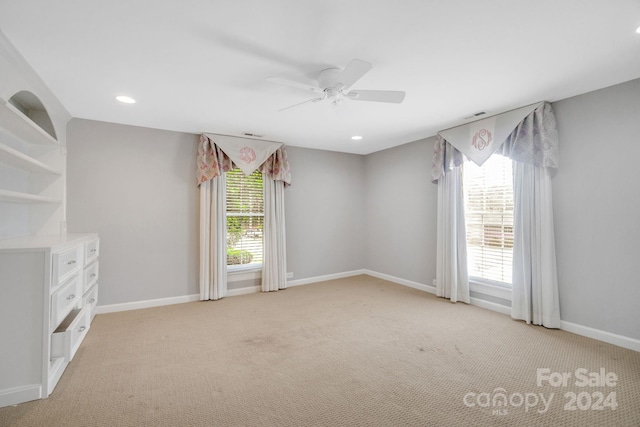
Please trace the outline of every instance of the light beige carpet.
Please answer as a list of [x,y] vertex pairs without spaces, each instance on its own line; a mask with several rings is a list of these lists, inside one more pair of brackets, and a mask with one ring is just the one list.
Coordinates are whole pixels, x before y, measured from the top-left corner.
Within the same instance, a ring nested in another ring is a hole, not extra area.
[[[244,295],[213,302],[199,302],[96,316],[87,337],[52,395],[47,399],[0,409],[0,426],[461,426],[640,426],[640,353],[564,332],[527,325],[501,314],[462,304],[454,304],[422,292],[366,276],[360,276],[288,289],[277,293]],[[583,386],[574,371],[583,367],[588,373],[604,371],[617,375],[616,385],[602,386]],[[566,386],[537,385],[537,369],[545,369],[552,380],[564,372],[571,373]],[[499,406],[501,392],[507,396],[507,405]],[[541,394],[549,405],[545,413]],[[570,392],[578,398],[572,406]]]

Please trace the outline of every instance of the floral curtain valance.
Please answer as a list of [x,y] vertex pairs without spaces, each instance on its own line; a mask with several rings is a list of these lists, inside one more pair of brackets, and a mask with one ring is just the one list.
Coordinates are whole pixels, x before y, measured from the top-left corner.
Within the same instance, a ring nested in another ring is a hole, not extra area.
[[198,185],[214,178],[222,174],[223,173],[233,169],[234,165],[230,158],[216,145],[206,136],[203,133],[200,137],[200,141],[198,146],[197,167],[197,183]]
[[284,144],[267,141],[258,141],[245,138],[231,137],[222,138],[212,135],[215,139],[224,139],[223,144],[218,144],[207,134],[202,134],[198,145],[197,168],[197,181],[198,185],[214,178],[236,167],[242,169],[245,174],[249,174],[258,169],[275,180],[283,181],[287,187],[291,182],[290,169]]
[[286,150],[284,145],[283,145],[270,156],[267,159],[259,168],[260,172],[268,176],[276,181],[284,181],[285,187],[291,184],[291,175]]
[[270,141],[223,135],[213,134],[204,134],[218,146],[224,153],[230,157],[236,167],[238,167],[247,176],[251,175],[257,169],[279,148],[283,145],[282,143]]
[[[470,152],[469,147],[487,149],[480,157],[486,160],[493,152],[498,152],[516,161],[542,167],[557,168],[559,155],[557,130],[555,117],[550,103],[546,102],[539,104],[520,121],[512,124],[516,128],[510,128],[508,136],[504,137],[493,138],[493,132],[491,138],[487,137],[488,128],[499,120],[503,121],[503,128],[508,121],[513,122],[515,116],[511,114],[511,118],[501,119],[501,115],[457,128],[441,132],[437,135],[434,147],[432,170],[432,182],[436,182],[447,172],[463,163],[464,155]],[[447,136],[459,136],[464,132],[471,136],[464,142],[459,138],[453,141],[446,139]],[[528,107],[513,111],[521,115]]]

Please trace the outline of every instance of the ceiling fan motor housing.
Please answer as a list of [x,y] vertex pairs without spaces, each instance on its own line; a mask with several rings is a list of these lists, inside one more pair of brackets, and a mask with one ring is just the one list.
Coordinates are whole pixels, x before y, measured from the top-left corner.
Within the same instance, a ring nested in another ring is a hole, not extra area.
[[319,87],[326,90],[329,89],[336,89],[336,86],[338,86],[338,77],[342,71],[340,68],[329,68],[321,71],[319,74],[317,79]]
[[310,102],[319,102],[323,100],[330,100],[334,105],[338,105],[346,99],[362,101],[384,102],[389,103],[401,103],[404,99],[405,93],[401,91],[367,90],[361,90],[349,91],[350,87],[358,81],[368,72],[372,69],[372,65],[365,61],[357,59],[353,59],[344,69],[333,67],[322,70],[317,77],[317,87],[309,84],[287,79],[277,78],[268,78],[269,81],[294,87],[310,91],[320,95],[313,99],[298,103],[278,111],[283,111]]

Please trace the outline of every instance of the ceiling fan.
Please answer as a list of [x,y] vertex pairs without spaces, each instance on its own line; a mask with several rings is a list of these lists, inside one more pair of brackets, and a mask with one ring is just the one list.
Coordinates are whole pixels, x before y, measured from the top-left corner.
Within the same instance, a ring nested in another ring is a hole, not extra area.
[[280,84],[313,92],[317,94],[315,98],[284,108],[278,111],[283,111],[310,102],[318,102],[327,99],[331,101],[334,105],[338,105],[342,103],[344,99],[348,99],[356,101],[367,101],[391,103],[400,103],[404,100],[405,92],[401,91],[366,90],[353,90],[349,91],[349,88],[372,69],[372,65],[364,60],[354,59],[344,69],[336,68],[329,68],[320,72],[317,78],[317,85],[312,85],[297,81],[274,77],[267,78],[266,80],[273,83]]

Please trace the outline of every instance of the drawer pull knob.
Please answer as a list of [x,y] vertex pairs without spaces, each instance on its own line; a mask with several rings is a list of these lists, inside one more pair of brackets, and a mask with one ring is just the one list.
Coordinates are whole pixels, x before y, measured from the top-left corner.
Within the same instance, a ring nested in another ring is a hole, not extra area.
[[92,278],[96,276],[96,274],[94,273],[90,275],[90,278]]
[[94,253],[98,250],[94,248],[89,251],[92,253]]
[[89,300],[90,305],[91,304],[95,302],[96,300],[93,298]]
[[67,298],[67,300],[71,300],[75,298],[75,294],[70,294]]
[[71,260],[67,262],[67,265],[71,265],[76,263],[78,261],[74,260]]
[[78,331],[78,332],[82,332],[86,330],[86,326],[81,326]]

